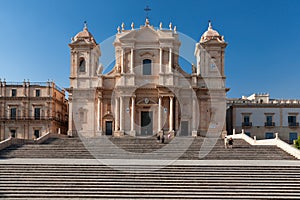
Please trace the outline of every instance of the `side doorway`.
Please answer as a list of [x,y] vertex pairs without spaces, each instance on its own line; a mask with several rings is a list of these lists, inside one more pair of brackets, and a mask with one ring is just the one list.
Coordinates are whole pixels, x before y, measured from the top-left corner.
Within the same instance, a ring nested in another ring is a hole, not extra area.
[[105,124],[105,135],[111,136],[113,132],[113,128],[112,130],[113,126],[113,122],[111,121],[106,121]]

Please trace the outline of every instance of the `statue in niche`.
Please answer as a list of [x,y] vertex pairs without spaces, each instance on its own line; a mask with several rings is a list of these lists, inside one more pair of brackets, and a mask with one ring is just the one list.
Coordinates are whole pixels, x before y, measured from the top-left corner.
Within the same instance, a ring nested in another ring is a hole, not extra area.
[[101,75],[103,71],[103,67],[102,63],[100,63],[96,71],[97,75]]
[[194,64],[192,62],[192,73],[196,73],[196,68]]

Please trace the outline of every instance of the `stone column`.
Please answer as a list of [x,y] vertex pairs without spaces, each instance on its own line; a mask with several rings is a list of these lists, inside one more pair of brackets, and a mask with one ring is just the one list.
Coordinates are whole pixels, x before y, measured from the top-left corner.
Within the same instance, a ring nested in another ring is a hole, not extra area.
[[160,62],[159,69],[159,73],[162,73],[162,68],[163,54],[163,50],[164,49],[160,48]]
[[120,117],[119,117],[120,131],[124,132],[122,131],[124,131],[123,122],[124,122],[123,115],[123,98],[121,95],[120,100],[120,113],[119,111]]
[[172,48],[169,48],[169,71],[171,74],[172,70]]
[[170,97],[170,105],[169,110],[170,108],[169,112],[170,110],[169,117],[169,130],[170,132],[173,131],[173,98],[175,97],[171,96]]
[[100,97],[98,97],[97,108],[97,131],[101,130],[100,129]]
[[121,54],[121,73],[124,73],[124,50],[122,47]]
[[[73,116],[72,112],[73,114],[72,99],[72,94],[69,94],[69,100],[68,102],[69,106],[69,110],[68,125],[68,136],[73,136],[73,128],[72,130],[73,124]],[[48,131],[50,131],[49,129]]]
[[197,99],[193,98],[192,99],[192,136],[196,137],[197,136],[196,123],[196,112],[195,107],[196,109],[196,103],[199,103],[195,101],[197,101]]
[[115,99],[115,131],[118,131],[119,129],[119,99],[117,96]]
[[162,128],[161,127],[161,120],[162,122],[161,118],[161,114],[162,110],[161,112],[162,102],[162,97],[159,97],[158,113],[158,132],[160,132]]
[[133,56],[134,51],[132,47],[131,50],[131,60],[130,73],[133,73],[134,61],[134,54]]
[[131,136],[135,136],[136,134],[134,125],[135,113],[135,96],[131,97],[131,129],[130,134]]
[[102,134],[102,128],[101,119],[101,115],[102,107],[101,109],[102,101],[102,97],[100,96],[98,96],[97,109],[97,131],[101,136]]

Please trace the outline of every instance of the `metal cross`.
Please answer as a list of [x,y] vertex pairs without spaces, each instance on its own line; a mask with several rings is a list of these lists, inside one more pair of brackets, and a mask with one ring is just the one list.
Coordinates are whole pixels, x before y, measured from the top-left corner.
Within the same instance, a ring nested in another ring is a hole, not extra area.
[[152,10],[151,9],[147,4],[146,8],[144,8],[144,10],[146,13],[146,18],[148,18],[148,12]]

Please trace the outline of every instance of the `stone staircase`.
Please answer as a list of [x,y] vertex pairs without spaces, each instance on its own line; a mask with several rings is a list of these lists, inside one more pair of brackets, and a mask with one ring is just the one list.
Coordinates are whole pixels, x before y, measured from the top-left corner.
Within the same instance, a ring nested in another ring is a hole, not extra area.
[[[274,146],[253,146],[242,140],[235,140],[233,149],[225,149],[224,144],[222,139],[216,139],[212,138],[211,141],[205,141],[205,139],[200,137],[196,138],[183,138],[178,137],[172,140],[168,140],[163,144],[157,141],[155,137],[143,138],[134,138],[130,137],[120,138],[111,138],[81,139],[77,137],[73,138],[51,138],[42,144],[13,145],[1,151],[0,152],[0,158],[58,158],[81,159],[91,159],[95,158],[106,159],[174,159],[195,160],[199,159],[212,160],[291,160],[296,159],[282,150]],[[199,152],[204,153],[203,155],[199,155]]]
[[292,166],[288,167],[276,166],[200,166],[172,165],[156,170],[149,171],[146,173],[135,173],[140,170],[144,170],[144,166],[140,166],[136,168],[132,168],[132,172],[125,172],[121,170],[115,170],[109,166],[97,165],[51,164],[33,164],[29,165],[25,164],[0,164],[0,198],[3,199],[286,199],[300,199],[300,166]]
[[[234,149],[224,149],[223,140],[214,138],[207,139],[203,138],[176,138],[172,140],[167,140],[165,144],[159,143],[154,137],[146,138],[136,138],[127,137],[123,138],[98,138],[90,139],[70,138],[52,138],[41,144],[29,144],[21,146],[15,145],[0,151],[0,199],[171,199],[283,199],[300,199],[300,164],[291,156],[273,146],[252,146],[242,140],[234,140]],[[94,157],[114,160],[113,164],[102,163]],[[205,157],[199,157],[199,152],[208,153]],[[164,159],[175,159],[168,163]]]

